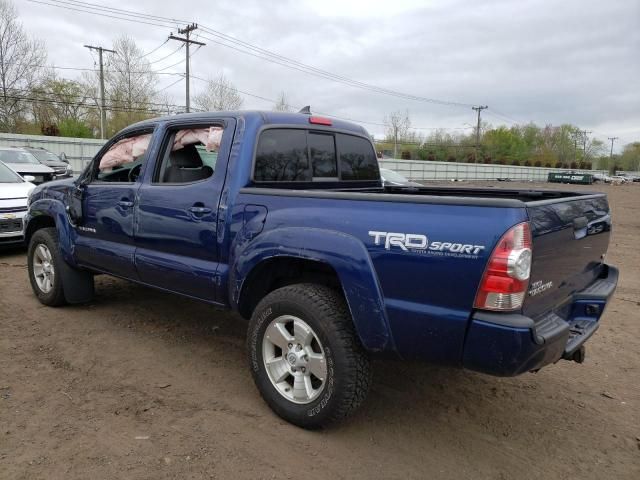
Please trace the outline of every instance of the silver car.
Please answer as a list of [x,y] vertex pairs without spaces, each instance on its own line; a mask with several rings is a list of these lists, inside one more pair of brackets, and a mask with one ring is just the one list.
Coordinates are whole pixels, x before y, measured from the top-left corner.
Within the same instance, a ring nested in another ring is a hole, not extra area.
[[380,175],[384,186],[401,186],[424,187],[419,183],[411,181],[399,173],[389,169],[384,168],[380,168]]
[[23,176],[27,175],[33,177],[33,183],[38,184],[53,180],[55,173],[53,169],[40,163],[34,155],[20,148],[6,147],[0,147],[0,161],[5,164],[13,170]]
[[30,176],[23,178],[0,161],[0,246],[10,244],[23,242],[24,236],[24,231],[23,218],[27,212],[28,197],[35,186],[27,180],[31,180]]

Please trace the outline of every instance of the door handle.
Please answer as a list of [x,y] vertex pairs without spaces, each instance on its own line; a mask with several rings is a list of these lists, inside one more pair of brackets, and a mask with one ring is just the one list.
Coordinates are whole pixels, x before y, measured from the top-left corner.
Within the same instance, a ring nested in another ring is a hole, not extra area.
[[212,209],[207,207],[199,206],[193,206],[189,208],[189,211],[196,215],[202,215],[207,214],[212,212]]
[[134,202],[123,199],[118,202],[118,205],[124,208],[128,208],[133,207],[134,203]]

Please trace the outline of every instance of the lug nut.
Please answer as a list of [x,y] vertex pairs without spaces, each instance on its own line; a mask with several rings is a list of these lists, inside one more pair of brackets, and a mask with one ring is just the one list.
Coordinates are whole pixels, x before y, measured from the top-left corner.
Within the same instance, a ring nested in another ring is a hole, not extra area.
[[299,351],[303,348],[302,347],[299,343],[296,348],[298,352]]
[[306,372],[306,368],[304,367],[301,368],[302,373],[305,373]]
[[293,343],[289,343],[288,346],[290,348],[292,348],[293,345],[291,344]]

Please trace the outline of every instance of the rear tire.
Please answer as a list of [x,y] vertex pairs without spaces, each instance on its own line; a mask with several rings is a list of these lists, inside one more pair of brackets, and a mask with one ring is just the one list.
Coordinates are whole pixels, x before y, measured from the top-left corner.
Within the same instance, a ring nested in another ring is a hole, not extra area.
[[266,296],[257,306],[250,321],[247,343],[250,366],[255,383],[262,396],[275,413],[287,421],[303,428],[316,429],[349,416],[362,404],[368,392],[371,377],[369,359],[357,335],[345,301],[339,293],[327,287],[314,284],[296,284],[277,289]]

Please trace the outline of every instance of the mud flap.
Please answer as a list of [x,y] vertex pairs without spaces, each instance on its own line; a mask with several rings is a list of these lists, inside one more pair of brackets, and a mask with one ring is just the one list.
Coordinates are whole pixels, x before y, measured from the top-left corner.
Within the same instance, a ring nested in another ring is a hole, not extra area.
[[93,274],[87,271],[73,268],[63,260],[60,271],[65,299],[70,304],[86,303],[92,300],[94,296],[94,281]]

